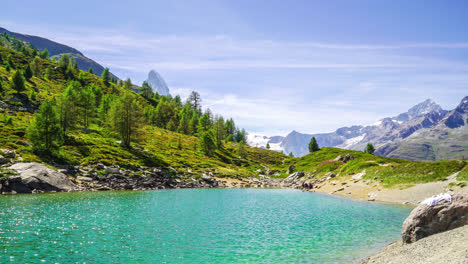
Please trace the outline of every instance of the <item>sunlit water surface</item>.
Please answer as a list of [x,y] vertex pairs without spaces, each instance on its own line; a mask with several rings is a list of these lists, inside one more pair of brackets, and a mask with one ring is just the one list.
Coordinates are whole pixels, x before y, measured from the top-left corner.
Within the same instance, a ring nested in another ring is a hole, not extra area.
[[294,190],[266,189],[186,189],[142,192],[90,192],[0,196],[0,263],[204,263],[347,263],[358,260],[389,242],[398,239],[403,221],[409,213],[410,208],[355,201],[350,199]]

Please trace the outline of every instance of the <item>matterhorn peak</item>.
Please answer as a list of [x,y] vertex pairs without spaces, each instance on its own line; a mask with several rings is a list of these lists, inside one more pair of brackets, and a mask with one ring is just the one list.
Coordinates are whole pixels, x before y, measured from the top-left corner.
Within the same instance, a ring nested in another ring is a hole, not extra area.
[[163,96],[170,95],[168,86],[160,74],[154,70],[151,70],[148,75],[147,81],[150,86],[152,87],[153,91],[153,92],[157,92],[160,95],[165,95]]

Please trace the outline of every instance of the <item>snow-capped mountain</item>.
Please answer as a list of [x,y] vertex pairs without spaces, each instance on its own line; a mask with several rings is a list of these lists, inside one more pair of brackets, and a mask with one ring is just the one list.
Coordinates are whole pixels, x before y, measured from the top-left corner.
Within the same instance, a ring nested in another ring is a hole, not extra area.
[[153,92],[157,92],[159,95],[163,95],[165,96],[170,94],[169,91],[169,89],[166,83],[160,74],[154,70],[151,70],[148,75],[147,81],[149,85],[153,88]]
[[[465,97],[457,108],[451,111],[444,110],[437,104],[429,99],[412,107],[406,112],[393,117],[384,118],[371,125],[344,127],[330,133],[316,134],[305,134],[293,131],[279,141],[276,137],[268,137],[264,136],[256,140],[253,146],[264,147],[269,141],[271,149],[280,149],[285,153],[293,153],[296,157],[308,154],[308,145],[312,137],[316,138],[320,147],[334,147],[357,150],[363,150],[368,143],[372,143],[377,149],[376,154],[397,158],[429,160],[468,156],[468,97]],[[272,138],[276,139],[274,148],[271,141]]]

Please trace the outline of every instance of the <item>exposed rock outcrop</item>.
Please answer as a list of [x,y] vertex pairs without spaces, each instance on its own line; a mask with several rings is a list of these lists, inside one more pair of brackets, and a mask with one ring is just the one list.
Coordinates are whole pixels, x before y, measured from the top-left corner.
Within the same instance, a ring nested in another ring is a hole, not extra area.
[[452,196],[452,202],[445,201],[441,201],[433,206],[429,206],[425,204],[421,204],[413,210],[402,226],[402,239],[404,243],[411,243],[428,236],[456,228],[468,224],[468,194],[459,193]]
[[4,192],[29,193],[37,191],[43,192],[60,191],[72,191],[76,189],[76,185],[71,182],[65,174],[58,172],[38,163],[33,162],[29,163],[17,163],[7,168],[18,175],[7,178],[2,178],[1,187],[1,191]]

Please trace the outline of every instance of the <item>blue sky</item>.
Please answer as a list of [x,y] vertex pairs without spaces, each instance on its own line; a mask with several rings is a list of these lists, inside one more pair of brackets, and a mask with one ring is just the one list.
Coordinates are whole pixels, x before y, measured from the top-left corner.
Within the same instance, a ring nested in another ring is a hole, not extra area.
[[150,69],[158,71],[165,79],[173,94],[187,95],[192,89],[201,92],[204,106],[218,113],[235,118],[238,125],[252,132],[261,132],[271,135],[284,134],[294,129],[303,132],[328,132],[347,125],[372,123],[383,117],[395,115],[430,97],[447,109],[453,109],[464,96],[468,95],[468,5],[468,1],[351,1],[347,0],[309,1],[257,1],[253,0],[219,1],[208,0],[192,1],[71,1],[64,5],[62,1],[38,1],[6,0],[0,20],[0,26],[18,32],[42,36],[75,47],[91,58],[108,67],[121,78],[129,77],[136,83],[142,83]]

